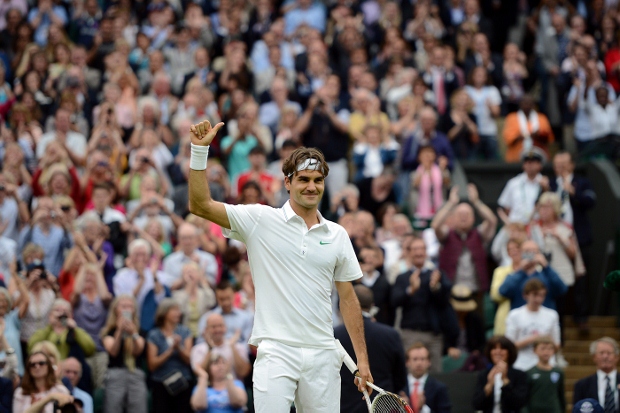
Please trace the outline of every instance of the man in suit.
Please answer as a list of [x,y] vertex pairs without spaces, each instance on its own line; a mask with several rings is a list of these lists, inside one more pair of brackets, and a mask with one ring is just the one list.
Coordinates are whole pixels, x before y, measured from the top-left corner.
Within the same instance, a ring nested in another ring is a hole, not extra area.
[[[580,250],[587,270],[589,258],[588,248],[592,243],[592,231],[587,212],[596,205],[596,195],[592,188],[590,181],[585,177],[574,175],[575,164],[572,155],[566,151],[560,151],[553,157],[553,167],[556,178],[548,181],[544,180],[540,183],[544,190],[557,193],[562,201],[562,219],[574,228]],[[575,302],[574,313],[574,320],[584,334],[588,331],[587,318],[588,312],[587,289],[587,277],[577,277],[573,286]]]
[[584,378],[575,383],[573,394],[573,403],[575,404],[582,399],[591,398],[597,400],[605,409],[605,413],[615,413],[619,412],[618,391],[618,382],[617,365],[619,357],[620,349],[617,342],[613,338],[607,337],[603,337],[591,343],[590,352],[597,369],[596,373],[590,376]]
[[[452,310],[449,301],[452,285],[445,275],[435,268],[433,264],[427,261],[426,247],[423,239],[415,237],[411,242],[409,246],[412,256],[413,269],[399,275],[394,284],[391,295],[391,303],[393,308],[402,307],[401,336],[404,348],[409,348],[413,343],[420,342],[424,343],[429,350],[431,359],[433,372],[441,372],[441,365],[444,346],[444,340],[449,343],[453,341],[454,333],[454,327],[448,322],[452,319],[448,316]],[[458,327],[456,327],[456,336],[458,336]]]
[[408,398],[415,413],[447,413],[451,412],[451,403],[449,397],[447,386],[434,378],[429,376],[429,371],[431,363],[429,350],[422,343],[418,342],[408,348],[406,365],[408,373],[407,378],[407,387],[404,392]]
[[[361,306],[364,325],[364,332],[368,351],[369,363],[374,380],[374,384],[388,391],[396,393],[406,386],[405,356],[398,332],[391,327],[374,321],[369,312],[373,306],[373,295],[372,290],[361,284],[356,284],[354,289]],[[352,385],[353,377],[348,369],[343,365],[341,372],[341,398],[340,409],[341,413],[367,413],[367,406],[360,396],[358,389]],[[339,340],[348,353],[353,357],[354,353],[351,341],[344,325],[341,325],[335,328],[335,338]]]

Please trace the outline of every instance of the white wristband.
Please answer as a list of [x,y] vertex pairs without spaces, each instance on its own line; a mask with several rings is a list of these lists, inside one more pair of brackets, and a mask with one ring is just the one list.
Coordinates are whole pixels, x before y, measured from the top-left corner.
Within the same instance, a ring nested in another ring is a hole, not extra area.
[[191,146],[190,169],[195,170],[206,170],[207,164],[207,158],[210,146],[206,146],[194,145],[192,142]]

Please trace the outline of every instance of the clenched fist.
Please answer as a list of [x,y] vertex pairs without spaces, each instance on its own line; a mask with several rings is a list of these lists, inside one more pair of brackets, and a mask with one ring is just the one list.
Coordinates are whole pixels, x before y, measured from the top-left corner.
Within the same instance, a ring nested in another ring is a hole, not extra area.
[[190,133],[191,143],[195,145],[204,146],[208,146],[213,140],[217,134],[218,130],[225,124],[221,122],[216,125],[212,127],[208,120],[199,123],[190,127]]

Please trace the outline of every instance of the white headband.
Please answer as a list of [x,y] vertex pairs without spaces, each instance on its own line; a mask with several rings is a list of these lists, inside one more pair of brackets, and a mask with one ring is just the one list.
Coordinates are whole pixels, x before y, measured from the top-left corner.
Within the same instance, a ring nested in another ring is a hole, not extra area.
[[[324,170],[322,165],[321,162],[314,158],[309,158],[301,162],[297,165],[296,172],[300,172],[306,170],[313,170],[318,171],[324,174]],[[289,180],[293,175],[291,172],[288,176]]]

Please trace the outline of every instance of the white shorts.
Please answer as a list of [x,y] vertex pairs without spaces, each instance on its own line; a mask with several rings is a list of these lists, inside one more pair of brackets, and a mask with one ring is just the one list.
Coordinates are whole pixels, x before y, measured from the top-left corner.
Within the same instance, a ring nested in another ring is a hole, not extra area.
[[256,413],[289,413],[293,400],[298,413],[334,413],[340,411],[340,371],[343,361],[343,357],[338,350],[292,347],[273,340],[263,340],[258,347],[257,357],[254,365],[253,380],[253,391],[254,405]]

